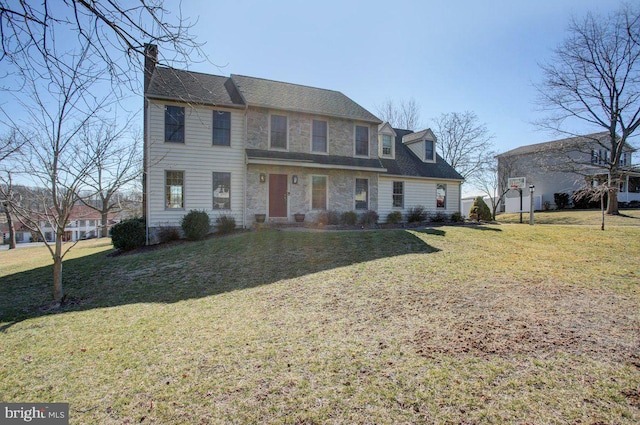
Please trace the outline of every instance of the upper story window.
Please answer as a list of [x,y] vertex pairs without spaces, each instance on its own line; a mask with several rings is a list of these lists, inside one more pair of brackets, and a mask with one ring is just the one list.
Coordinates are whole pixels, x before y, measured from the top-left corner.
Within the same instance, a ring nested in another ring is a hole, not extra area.
[[270,122],[270,148],[287,149],[287,117],[280,115],[271,115]]
[[231,113],[227,111],[217,111],[213,110],[213,145],[224,146],[230,146],[231,130]]
[[619,166],[624,166],[629,165],[628,156],[627,157],[627,152],[623,152],[620,157],[619,164]]
[[368,156],[369,154],[369,127],[363,126],[355,126],[355,155]]
[[434,145],[434,141],[429,140],[425,140],[425,161],[434,161],[435,159]]
[[312,125],[312,152],[327,152],[327,121],[317,120],[313,120]]
[[184,207],[184,171],[165,171],[165,208],[179,209]]
[[185,108],[177,106],[165,105],[165,142],[184,143],[185,123]]
[[368,210],[368,179],[360,179],[356,178],[355,183],[355,210]]
[[385,155],[392,155],[392,136],[390,135],[384,134],[382,137],[382,154]]

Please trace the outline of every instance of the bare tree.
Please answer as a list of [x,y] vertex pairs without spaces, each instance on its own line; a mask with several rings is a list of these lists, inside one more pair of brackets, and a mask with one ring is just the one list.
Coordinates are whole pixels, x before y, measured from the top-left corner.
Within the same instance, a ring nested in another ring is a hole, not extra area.
[[412,98],[408,100],[401,100],[398,106],[392,100],[388,99],[380,105],[376,107],[378,115],[382,120],[390,123],[392,127],[402,129],[410,130],[414,131],[419,130],[421,126],[419,106],[415,100]]
[[472,182],[473,186],[490,199],[490,205],[492,212],[492,218],[495,219],[500,204],[504,202],[504,198],[510,189],[508,182],[509,177],[514,177],[515,167],[516,162],[514,157],[502,156],[499,162],[496,156],[485,166]]
[[569,26],[570,36],[555,50],[552,62],[540,66],[544,73],[544,80],[538,87],[541,104],[551,115],[539,123],[541,127],[572,136],[578,135],[570,128],[574,123],[581,122],[606,131],[607,137],[597,142],[607,154],[593,165],[602,167],[608,175],[607,186],[609,191],[607,214],[618,214],[617,192],[621,174],[621,157],[624,150],[628,150],[628,141],[640,125],[640,30],[640,8],[627,5],[609,16],[600,16],[589,14],[582,20],[573,19]]
[[478,176],[492,161],[494,156],[492,141],[493,137],[484,123],[480,123],[476,113],[467,111],[460,113],[456,112],[444,113],[434,120],[433,131],[437,138],[437,149],[442,157],[459,173],[467,180],[471,180]]
[[79,134],[79,139],[85,147],[85,154],[92,162],[91,170],[82,177],[82,194],[78,194],[81,201],[88,207],[100,213],[102,221],[101,237],[107,237],[109,215],[121,208],[119,193],[125,187],[138,179],[142,172],[142,161],[139,135],[126,135],[128,125],[119,126],[114,122],[103,121],[94,126],[85,126]]
[[138,83],[137,74],[131,72],[132,68],[141,70],[144,58],[144,43],[156,44],[173,61],[185,63],[196,53],[204,57],[201,46],[190,33],[194,23],[182,16],[179,3],[173,3],[165,7],[161,0],[130,1],[112,0],[107,1],[85,0],[68,0],[51,2],[38,0],[0,0],[0,62],[9,62],[21,68],[29,67],[29,60],[35,58],[47,66],[42,70],[44,79],[49,66],[55,69],[71,69],[74,65],[61,53],[69,48],[70,40],[77,39],[79,44],[86,47],[87,56],[95,58],[96,66],[100,66],[111,78],[114,91],[123,86],[136,87]]
[[[29,117],[21,124],[13,121],[9,112],[3,110],[6,119],[13,124],[18,136],[24,143],[21,160],[17,162],[22,169],[23,177],[32,179],[34,186],[47,189],[34,194],[37,200],[36,205],[13,205],[13,209],[24,225],[40,236],[53,258],[53,296],[57,303],[63,302],[62,267],[64,257],[73,245],[63,246],[65,231],[74,206],[78,200],[78,194],[87,175],[91,173],[94,163],[91,152],[86,149],[81,138],[82,131],[95,120],[99,120],[99,113],[112,104],[107,93],[102,99],[95,96],[94,86],[100,82],[104,72],[100,67],[94,67],[94,62],[88,54],[90,46],[86,45],[77,53],[68,53],[64,59],[66,65],[72,63],[72,67],[55,68],[55,64],[42,64],[34,60],[33,66],[21,70],[26,85],[19,96],[15,96],[15,101],[22,104]],[[47,80],[41,79],[42,65],[50,70]],[[54,242],[47,238],[47,232],[54,234]]]
[[6,219],[9,232],[9,249],[16,249],[16,243],[15,226],[13,218],[14,214],[12,210],[13,209],[13,205],[19,202],[18,198],[13,189],[13,180],[10,172],[6,172],[6,178],[0,178],[0,207],[1,207]]

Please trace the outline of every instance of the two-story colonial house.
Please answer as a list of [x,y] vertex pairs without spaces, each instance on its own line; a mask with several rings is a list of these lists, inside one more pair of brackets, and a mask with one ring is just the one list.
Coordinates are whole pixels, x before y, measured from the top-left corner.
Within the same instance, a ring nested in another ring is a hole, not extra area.
[[417,133],[393,128],[340,92],[336,91],[239,75],[227,77],[173,69],[155,65],[155,48],[149,46],[145,76],[145,157],[144,208],[152,243],[156,229],[166,226],[178,226],[182,217],[191,209],[206,210],[213,220],[220,215],[232,216],[240,227],[252,227],[261,214],[270,222],[290,222],[295,214],[305,214],[305,220],[313,221],[321,211],[377,211],[383,222],[388,213],[395,210],[403,212],[417,204],[448,214],[460,211],[460,185],[464,179],[436,153],[436,140],[430,129]]
[[[554,208],[554,193],[572,193],[588,184],[596,184],[600,181],[606,181],[607,173],[606,165],[610,160],[610,153],[607,148],[609,132],[601,132],[577,137],[573,137],[518,147],[497,156],[500,180],[504,185],[508,177],[525,177],[528,185],[535,185],[534,205],[536,209],[541,209],[546,204]],[[622,179],[619,183],[618,202],[640,201],[640,173],[632,165],[632,147],[626,144],[619,160],[619,168],[622,173]],[[514,212],[519,210],[519,194],[515,191],[508,191],[505,201],[505,211]],[[528,192],[525,188],[524,210],[529,208]]]

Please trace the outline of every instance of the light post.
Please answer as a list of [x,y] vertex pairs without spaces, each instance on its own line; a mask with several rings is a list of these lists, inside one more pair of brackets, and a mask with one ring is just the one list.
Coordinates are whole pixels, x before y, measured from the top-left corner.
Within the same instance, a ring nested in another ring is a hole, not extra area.
[[530,225],[534,225],[534,208],[533,195],[535,190],[535,186],[533,185],[529,185],[530,197],[530,212],[529,223]]

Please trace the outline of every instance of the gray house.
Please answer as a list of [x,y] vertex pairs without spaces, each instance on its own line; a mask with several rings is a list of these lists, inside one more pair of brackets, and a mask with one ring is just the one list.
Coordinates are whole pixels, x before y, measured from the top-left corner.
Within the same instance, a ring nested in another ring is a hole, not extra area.
[[[525,177],[527,185],[535,185],[534,209],[555,208],[554,193],[573,193],[586,185],[596,184],[607,176],[606,162],[610,160],[610,152],[606,149],[608,133],[603,132],[573,137],[519,147],[498,155],[498,169],[501,184],[505,185],[508,177]],[[631,165],[633,148],[627,144],[621,156],[619,166],[624,172],[618,195],[619,202],[640,201],[640,173]],[[517,191],[511,190],[507,193],[504,205],[506,212],[514,212],[519,210],[519,195]],[[525,189],[523,206],[526,211],[529,207],[529,190]]]
[[340,92],[336,91],[239,75],[218,76],[156,66],[152,49],[148,57],[145,75],[145,168],[144,207],[151,236],[159,227],[178,226],[182,217],[191,209],[206,210],[212,218],[223,215],[234,217],[238,226],[250,228],[261,214],[270,222],[291,222],[295,214],[305,214],[305,221],[313,221],[321,211],[330,210],[363,212],[369,210],[378,211],[382,222],[390,211],[405,211],[416,205],[448,214],[460,211],[460,188],[463,178],[436,154],[436,139],[430,130],[414,133],[393,128]]

